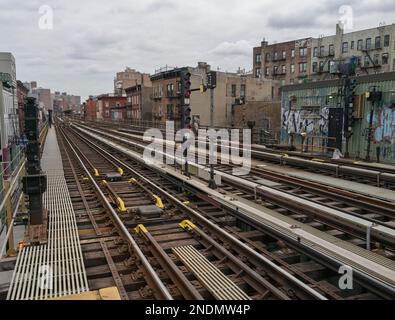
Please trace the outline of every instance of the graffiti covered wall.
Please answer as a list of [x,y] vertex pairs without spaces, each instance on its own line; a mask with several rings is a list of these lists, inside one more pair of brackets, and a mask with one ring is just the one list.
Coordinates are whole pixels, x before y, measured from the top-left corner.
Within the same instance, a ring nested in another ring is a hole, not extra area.
[[[373,118],[373,142],[376,148],[380,153],[380,158],[385,161],[386,160],[390,161],[395,159],[395,110],[391,108],[384,108],[375,112]],[[367,113],[366,121],[368,126],[370,119],[370,113]]]

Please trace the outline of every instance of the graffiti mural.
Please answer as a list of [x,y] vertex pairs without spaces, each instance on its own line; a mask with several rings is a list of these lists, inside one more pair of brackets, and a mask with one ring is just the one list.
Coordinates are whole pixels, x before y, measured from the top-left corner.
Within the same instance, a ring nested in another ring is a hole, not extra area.
[[[395,160],[395,110],[388,108],[384,108],[374,115],[373,122],[374,132],[373,137],[376,147],[380,148],[380,155],[383,160]],[[367,121],[369,124],[369,113],[367,116]]]
[[288,134],[293,133],[300,133],[303,127],[308,135],[315,136],[327,136],[328,132],[329,107],[325,107],[321,109],[317,108],[307,108],[299,110],[283,110],[282,115],[282,128],[284,132]]

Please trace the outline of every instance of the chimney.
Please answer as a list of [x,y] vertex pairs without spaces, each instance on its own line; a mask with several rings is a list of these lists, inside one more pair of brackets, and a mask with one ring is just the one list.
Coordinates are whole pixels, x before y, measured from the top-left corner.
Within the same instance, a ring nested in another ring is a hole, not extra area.
[[261,47],[263,48],[269,45],[268,44],[268,43],[264,37],[261,43]]
[[344,31],[344,27],[343,23],[340,22],[336,24],[336,36],[342,36]]

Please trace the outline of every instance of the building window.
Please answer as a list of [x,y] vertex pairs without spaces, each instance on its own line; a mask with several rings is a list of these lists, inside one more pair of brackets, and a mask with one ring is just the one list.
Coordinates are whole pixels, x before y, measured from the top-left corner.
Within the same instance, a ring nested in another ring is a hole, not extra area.
[[319,66],[319,71],[322,72],[324,71],[324,61],[320,61]]
[[357,50],[362,50],[363,45],[363,41],[361,38],[359,41],[358,39],[357,46]]
[[384,47],[389,47],[390,45],[390,35],[385,35],[384,38]]
[[321,46],[320,49],[320,56],[323,57],[325,53],[325,46]]
[[301,73],[305,73],[307,70],[307,63],[299,63],[299,72]]
[[290,84],[294,85],[292,84],[294,84],[294,79],[290,79]]
[[277,61],[278,59],[278,53],[276,52],[274,52],[274,56],[273,61]]
[[313,52],[313,57],[318,57],[318,47],[314,47]]
[[388,64],[389,60],[389,55],[388,53],[384,53],[382,56],[382,64]]
[[291,64],[291,68],[289,69],[291,69],[291,73],[295,73],[295,65],[293,64]]
[[273,66],[273,74],[276,75],[277,75],[278,67],[279,66]]
[[329,46],[329,55],[333,56],[334,54],[334,45],[332,44],[330,45]]
[[270,53],[266,53],[266,61],[270,61],[271,56]]
[[234,84],[232,84],[231,91],[231,95],[232,97],[236,97],[236,85]]
[[282,73],[285,74],[286,74],[286,67],[284,64],[282,67]]
[[366,50],[370,50],[371,48],[371,41],[372,43],[371,38],[367,38],[366,41]]
[[348,42],[343,42],[342,47],[342,53],[347,53],[348,51]]
[[261,61],[261,54],[256,54],[256,61],[255,59],[256,63],[260,63]]
[[285,80],[281,80],[281,86],[285,86]]
[[173,96],[174,88],[174,84],[170,83],[172,84],[167,84],[167,95],[168,97],[172,97]]
[[294,58],[295,56],[295,50],[293,49],[291,49],[291,57]]
[[313,73],[317,73],[318,72],[317,67],[318,67],[318,63],[316,62],[314,62],[312,66],[312,69]]
[[265,70],[265,75],[268,76],[270,75],[270,72],[268,67],[266,67]]
[[300,48],[300,56],[302,57],[306,57],[307,55],[307,48],[303,47],[305,48]]
[[284,59],[285,61],[286,57],[286,51],[282,51],[282,59]]
[[261,69],[259,68],[257,68],[255,74],[256,78],[260,78],[261,76]]
[[246,95],[246,86],[245,84],[241,84],[240,91],[240,95],[241,97],[245,97]]
[[335,63],[332,59],[331,61],[329,61],[328,70],[330,73],[332,69],[335,64]]
[[380,49],[381,47],[381,37],[379,36],[378,35],[375,39],[375,49]]
[[351,50],[354,50],[355,42],[356,41],[351,41]]

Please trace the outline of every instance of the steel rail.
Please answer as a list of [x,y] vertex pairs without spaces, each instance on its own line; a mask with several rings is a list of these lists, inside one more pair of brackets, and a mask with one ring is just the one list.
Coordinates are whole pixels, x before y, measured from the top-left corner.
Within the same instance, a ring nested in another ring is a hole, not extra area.
[[[326,253],[318,251],[306,245],[301,245],[301,243],[280,230],[274,229],[270,226],[265,225],[253,218],[238,211],[233,212],[242,220],[252,225],[259,230],[264,230],[275,237],[278,237],[288,239],[290,246],[297,249],[297,248],[309,256],[313,257],[322,264],[328,266],[334,270],[337,270],[339,266],[344,265],[342,261],[333,256],[328,256]],[[357,268],[358,269],[354,269],[355,278],[364,286],[379,295],[387,298],[395,296],[395,290],[393,286],[377,278],[373,275]],[[118,148],[115,144],[111,144],[102,140],[89,131],[92,130],[84,130],[75,126],[76,129],[91,137],[91,139],[96,139],[107,145],[110,149],[115,150],[119,153],[138,162],[140,162],[151,170],[156,171],[160,174],[167,176],[159,167],[155,169],[143,163],[141,157],[135,156],[124,148],[120,146]],[[231,212],[233,207],[225,203],[221,203],[226,207],[230,207]],[[184,187],[189,190],[191,186],[190,187],[187,182]]]
[[272,269],[272,271],[283,276],[288,281],[293,285],[296,291],[300,290],[312,298],[322,300],[326,300],[326,297],[321,294],[304,283],[282,268],[278,266],[269,259],[261,255],[239,240],[225,231],[202,215],[182,202],[171,194],[145,177],[137,171],[102,148],[96,145],[97,148],[104,154],[105,154],[122,165],[122,167],[128,170],[159,193],[163,195],[166,199],[174,204],[180,210],[189,214],[203,225],[216,234],[221,236],[234,246],[237,247],[246,254],[258,261],[262,264]]
[[66,136],[62,129],[60,131],[63,137],[69,146],[70,149],[74,154],[78,161],[80,165],[84,170],[94,187],[97,193],[100,197],[105,205],[105,206],[110,213],[115,222],[118,226],[120,231],[128,242],[129,242],[131,251],[136,254],[140,261],[143,267],[143,271],[146,275],[148,284],[153,287],[158,299],[165,300],[173,300],[172,296],[159,277],[141,250],[116,212],[108,201],[93,177],[88,170],[74,148],[69,140]]
[[[258,191],[263,193],[265,197],[269,197],[269,193],[275,193],[276,195],[274,199],[279,199],[278,194],[281,194],[283,198],[289,197],[294,199],[298,199],[298,202],[304,202],[303,205],[308,204],[313,214],[319,213],[331,210],[332,214],[328,212],[328,217],[325,219],[332,217],[332,220],[336,222],[337,216],[341,215],[343,220],[347,218],[357,220],[360,222],[356,226],[357,232],[363,232],[365,236],[367,224],[371,222],[363,217],[354,216],[355,215],[337,208],[328,208],[323,211],[322,209],[324,205],[312,201],[304,199],[296,195],[288,195],[285,191],[281,191],[263,186],[257,184],[244,179],[235,177],[223,172],[218,172],[222,177],[224,179],[241,179],[237,183],[241,182],[241,184],[250,190],[256,192],[255,187],[248,187],[248,184],[256,184],[258,189],[266,189]],[[393,227],[387,227],[384,222],[380,222],[377,226],[373,226],[373,233],[379,237],[383,241],[387,243],[392,236]],[[121,142],[137,146],[140,148],[144,147],[137,143],[129,141],[124,141],[125,138],[106,133],[99,133],[103,135],[111,137]],[[88,131],[99,132],[99,130],[88,128]],[[198,167],[201,165],[192,163],[189,164]],[[283,199],[284,203],[292,203]],[[163,156],[167,154],[162,152]],[[314,207],[319,207],[321,210]],[[76,126],[73,123],[72,126]],[[245,183],[242,181],[245,180]]]
[[190,282],[183,273],[174,263],[154,238],[143,225],[138,225],[135,230],[139,235],[143,237],[151,251],[160,264],[168,274],[170,278],[180,291],[183,296],[188,300],[203,300],[203,298],[197,290]]

